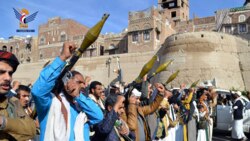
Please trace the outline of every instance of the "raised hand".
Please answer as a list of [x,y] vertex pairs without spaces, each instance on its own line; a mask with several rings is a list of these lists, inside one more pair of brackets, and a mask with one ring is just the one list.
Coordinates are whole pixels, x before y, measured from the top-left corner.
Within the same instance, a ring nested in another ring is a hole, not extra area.
[[62,51],[60,55],[60,58],[64,61],[71,57],[76,48],[76,45],[72,42],[66,42],[63,44],[63,48]]

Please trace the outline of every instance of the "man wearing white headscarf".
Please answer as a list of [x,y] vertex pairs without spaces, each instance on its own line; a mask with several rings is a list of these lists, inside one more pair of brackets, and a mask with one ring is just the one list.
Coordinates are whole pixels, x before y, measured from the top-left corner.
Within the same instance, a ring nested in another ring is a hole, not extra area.
[[232,95],[234,99],[233,110],[233,117],[234,121],[233,119],[232,132],[232,138],[235,139],[239,140],[239,139],[244,141],[248,139],[247,138],[244,134],[243,129],[243,117],[244,103],[241,98],[240,95],[241,97],[241,92],[239,91],[235,92],[232,92]]

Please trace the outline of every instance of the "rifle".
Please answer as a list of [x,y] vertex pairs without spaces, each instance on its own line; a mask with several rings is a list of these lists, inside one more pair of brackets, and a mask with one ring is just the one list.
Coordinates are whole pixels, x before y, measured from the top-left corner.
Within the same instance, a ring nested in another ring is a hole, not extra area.
[[89,29],[85,36],[84,40],[83,40],[79,49],[75,52],[74,53],[67,65],[64,68],[59,76],[53,89],[52,92],[56,94],[60,93],[61,89],[62,91],[63,85],[62,78],[69,72],[81,56],[84,51],[93,43],[95,42],[98,37],[105,22],[109,16],[109,14],[104,14],[102,18],[96,25]]

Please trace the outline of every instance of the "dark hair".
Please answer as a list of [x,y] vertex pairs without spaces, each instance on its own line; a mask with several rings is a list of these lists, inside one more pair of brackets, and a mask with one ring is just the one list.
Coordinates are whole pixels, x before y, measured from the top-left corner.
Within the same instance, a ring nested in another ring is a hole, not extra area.
[[89,87],[89,93],[91,93],[91,90],[96,88],[97,85],[102,85],[102,83],[98,81],[95,81],[91,82],[91,83]]
[[74,70],[72,71],[71,72],[73,77],[76,75],[83,75],[79,72]]
[[110,93],[106,99],[105,103],[105,107],[106,111],[108,108],[108,106],[112,106],[112,108],[115,104],[117,100],[118,94],[112,93],[111,94]]
[[24,85],[19,85],[18,89],[16,90],[17,96],[19,99],[20,97],[20,91],[23,90],[21,91],[25,91],[29,93],[31,92],[31,91],[29,87]]

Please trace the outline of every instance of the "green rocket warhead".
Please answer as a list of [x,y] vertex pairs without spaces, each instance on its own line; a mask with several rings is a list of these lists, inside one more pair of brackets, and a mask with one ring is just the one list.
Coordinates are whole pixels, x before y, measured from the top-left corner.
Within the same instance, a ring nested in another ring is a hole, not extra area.
[[104,14],[102,18],[96,25],[89,29],[85,36],[84,40],[82,42],[80,47],[71,58],[67,66],[65,67],[66,71],[69,71],[74,65],[82,54],[91,44],[95,42],[99,35],[105,22],[109,16],[109,14]]
[[191,88],[195,88],[200,80],[196,80],[198,81],[193,82],[190,87]]
[[162,64],[158,67],[154,73],[152,73],[152,75],[148,77],[148,81],[149,80],[157,74],[167,69],[167,67],[174,61],[172,60],[171,60],[167,62],[163,64]]
[[143,78],[144,74],[145,75],[150,71],[154,64],[157,58],[157,57],[155,54],[150,60],[150,61],[145,64],[142,69],[138,77],[137,77],[135,81],[136,83],[140,83],[142,78]]
[[79,57],[92,43],[96,42],[95,41],[98,37],[105,22],[109,16],[109,14],[104,14],[101,21],[100,21],[94,26],[90,29],[89,30],[86,34],[84,39],[81,44],[80,48],[78,49],[77,54]]
[[165,83],[165,85],[166,85],[175,79],[180,71],[178,69],[176,72],[171,75]]

